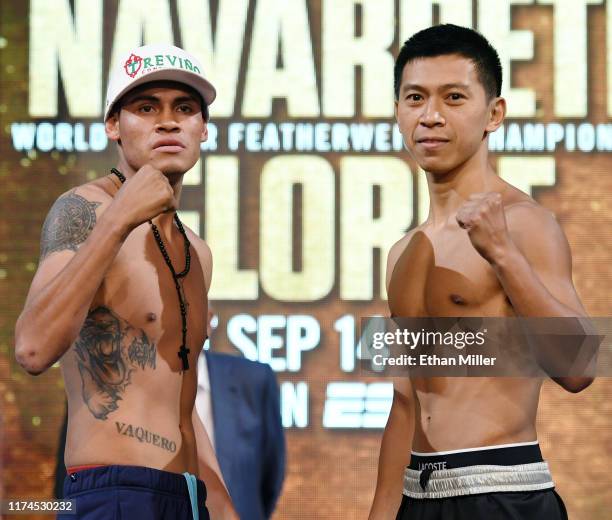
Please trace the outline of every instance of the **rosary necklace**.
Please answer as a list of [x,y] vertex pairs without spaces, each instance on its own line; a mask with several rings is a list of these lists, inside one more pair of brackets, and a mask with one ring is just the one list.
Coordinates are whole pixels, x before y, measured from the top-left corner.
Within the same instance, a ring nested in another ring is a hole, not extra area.
[[[189,273],[191,257],[190,254],[190,243],[183,226],[179,219],[178,215],[174,213],[174,220],[180,232],[184,239],[185,255],[186,260],[185,267],[180,273],[176,273],[157,227],[150,219],[149,222],[156,242],[173,278],[180,306],[180,311],[182,322],[182,343],[177,354],[181,359],[183,370],[189,370],[188,354],[191,350],[186,348],[187,321],[186,318],[187,315],[186,302],[182,285],[183,278]],[[116,168],[112,168],[110,172],[118,177],[122,184],[126,181],[126,177]]]

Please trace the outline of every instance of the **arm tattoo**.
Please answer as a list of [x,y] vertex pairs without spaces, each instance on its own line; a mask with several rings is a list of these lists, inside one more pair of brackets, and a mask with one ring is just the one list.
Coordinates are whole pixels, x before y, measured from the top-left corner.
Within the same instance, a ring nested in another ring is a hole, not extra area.
[[91,232],[96,222],[95,209],[102,203],[96,202],[91,202],[72,191],[67,195],[60,197],[51,208],[43,225],[41,241],[41,259],[56,251],[69,250],[76,251],[78,246],[85,241]]
[[96,419],[106,420],[109,413],[118,409],[118,403],[130,382],[132,372],[137,369],[156,368],[156,347],[149,339],[142,329],[137,329],[102,305],[89,313],[74,345],[82,381],[83,398],[89,409]]

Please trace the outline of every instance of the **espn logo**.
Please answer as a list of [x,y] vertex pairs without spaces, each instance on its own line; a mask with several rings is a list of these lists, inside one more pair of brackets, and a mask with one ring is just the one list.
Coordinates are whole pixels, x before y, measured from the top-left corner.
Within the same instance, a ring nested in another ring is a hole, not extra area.
[[393,383],[372,383],[368,384],[356,382],[332,382],[327,385],[326,400],[323,415],[323,428],[334,428],[355,429],[364,428],[381,429],[385,427],[392,403],[393,391]]

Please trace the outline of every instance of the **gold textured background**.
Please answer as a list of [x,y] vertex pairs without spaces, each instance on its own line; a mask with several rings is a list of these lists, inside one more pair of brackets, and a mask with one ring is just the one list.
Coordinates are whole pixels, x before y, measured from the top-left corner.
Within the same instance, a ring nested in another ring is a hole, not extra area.
[[[112,146],[104,153],[77,154],[71,153],[24,154],[14,151],[10,140],[10,122],[27,120],[28,56],[28,2],[13,1],[0,4],[0,37],[5,39],[0,54],[0,497],[50,497],[59,424],[63,413],[63,386],[58,368],[34,378],[26,374],[13,361],[13,328],[37,264],[40,228],[47,211],[57,196],[72,186],[104,174],[114,161]],[[305,359],[302,374],[279,374],[279,380],[307,380],[310,384],[310,428],[304,431],[287,431],[288,465],[283,494],[275,518],[282,519],[318,518],[341,519],[366,518],[374,488],[381,431],[326,431],[320,427],[327,380],[359,379],[340,372],[333,320],[345,313],[363,316],[386,311],[384,301],[359,304],[338,301],[337,288],[323,301],[310,305],[277,303],[264,296],[256,303],[217,302],[222,325],[234,313],[269,314],[309,313],[315,316],[322,324],[322,344]],[[553,475],[573,520],[596,520],[610,518],[612,509],[612,477],[608,467],[612,442],[612,392],[609,379],[599,378],[589,389],[575,396],[548,382],[543,388],[537,428],[545,457],[550,461]],[[612,183],[610,154],[556,153],[557,185],[537,191],[537,201],[556,213],[568,237],[573,252],[575,284],[590,314],[609,317],[612,286],[612,249],[609,238],[612,227]],[[514,64],[513,85],[536,88],[541,121],[554,121],[552,105],[552,8],[548,6],[514,6],[513,28],[534,30],[535,58],[531,63]],[[589,11],[590,122],[606,122],[605,5],[592,7]],[[259,171],[270,155],[260,154],[252,157],[242,156],[243,208],[249,208],[250,216],[241,219],[243,237],[258,236],[257,224]],[[244,267],[255,268],[259,244],[247,238],[243,247]],[[310,16],[313,34],[319,34],[319,2],[310,2]],[[229,350],[222,332],[214,340],[219,349]],[[337,172],[340,154],[325,154]],[[186,191],[203,198],[201,186]],[[320,56],[320,43],[314,38],[315,54]]]

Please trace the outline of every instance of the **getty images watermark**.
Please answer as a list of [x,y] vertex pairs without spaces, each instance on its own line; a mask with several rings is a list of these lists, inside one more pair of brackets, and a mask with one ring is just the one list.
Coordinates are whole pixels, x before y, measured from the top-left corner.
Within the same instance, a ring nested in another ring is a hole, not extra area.
[[377,317],[362,319],[360,345],[361,369],[368,372],[391,376],[450,377],[479,376],[548,377],[612,375],[612,318],[396,318],[388,319]]
[[[372,348],[379,353],[374,353],[372,360],[373,365],[379,367],[391,366],[406,367],[461,366],[493,366],[498,358],[494,356],[487,356],[481,353],[460,353],[456,354],[439,348],[437,352],[419,353],[426,347],[450,347],[462,351],[468,347],[476,347],[485,345],[487,329],[479,330],[478,332],[452,331],[442,332],[422,329],[417,331],[397,328],[396,330],[384,332],[380,331],[372,333]],[[393,346],[398,346],[410,351],[410,353],[401,353],[395,357],[386,355],[380,351]]]
[[386,347],[401,346],[412,351],[418,351],[425,347],[444,346],[462,350],[468,347],[484,345],[487,329],[478,332],[452,331],[442,332],[422,329],[418,331],[397,328],[395,331],[384,332],[380,331],[372,333],[372,348],[379,353],[374,353],[372,361],[375,366],[433,366],[482,365],[490,366],[495,364],[497,358],[486,356],[480,353],[461,354],[456,357],[448,354],[441,355],[437,353],[403,353],[396,357],[383,355],[380,351]]

